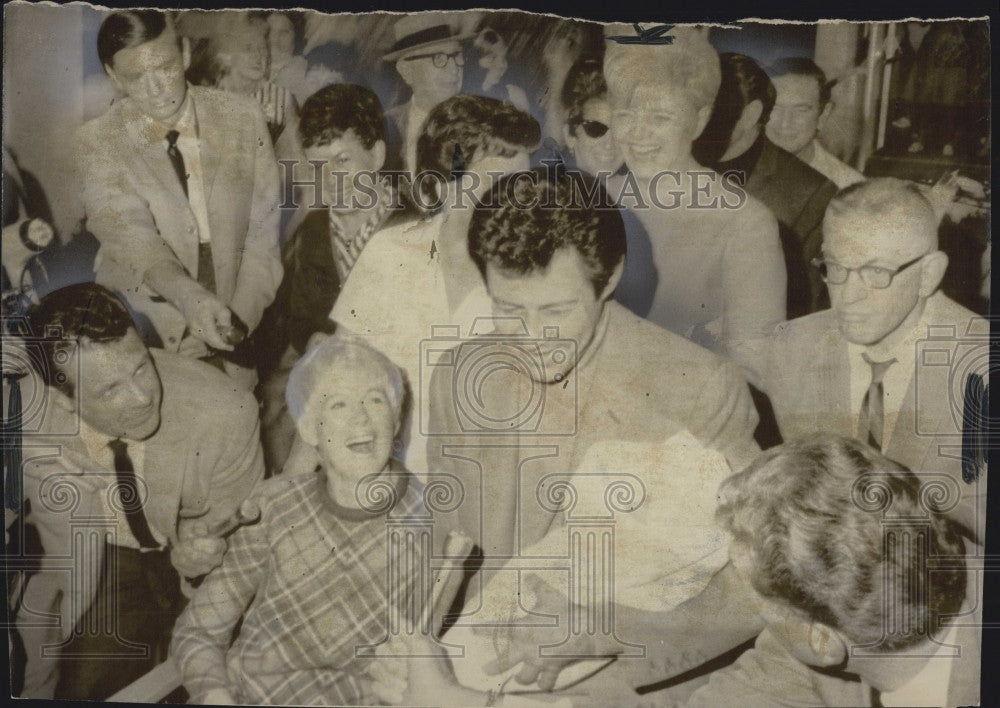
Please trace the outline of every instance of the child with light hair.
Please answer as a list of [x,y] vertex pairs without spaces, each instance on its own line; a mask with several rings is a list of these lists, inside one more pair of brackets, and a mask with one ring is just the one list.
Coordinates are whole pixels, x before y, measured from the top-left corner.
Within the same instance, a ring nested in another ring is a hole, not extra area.
[[[337,335],[324,340],[304,355],[292,369],[285,397],[302,441],[315,449],[320,465],[310,473],[282,476],[266,481],[253,498],[262,511],[259,523],[243,526],[233,535],[222,565],[207,576],[176,625],[171,650],[193,702],[214,703],[353,705],[380,703],[385,658],[371,659],[388,636],[389,624],[419,617],[428,592],[420,564],[425,560],[420,541],[397,531],[406,552],[390,553],[390,526],[412,518],[426,524],[422,486],[391,454],[401,418],[404,388],[400,370],[383,355],[359,340]],[[399,661],[395,676],[405,683],[405,662]],[[230,647],[233,631],[242,616],[242,625]]]
[[[753,648],[730,667],[713,675],[709,683],[693,694],[688,706],[802,706],[978,705],[978,637],[972,621],[957,619],[972,612],[962,604],[976,592],[967,586],[966,552],[959,529],[934,504],[947,502],[940,487],[859,442],[823,432],[776,447],[760,455],[746,470],[727,479],[721,486],[717,520],[731,536],[730,557],[735,568],[753,586],[766,627]],[[962,637],[962,625],[968,625],[972,636]]]

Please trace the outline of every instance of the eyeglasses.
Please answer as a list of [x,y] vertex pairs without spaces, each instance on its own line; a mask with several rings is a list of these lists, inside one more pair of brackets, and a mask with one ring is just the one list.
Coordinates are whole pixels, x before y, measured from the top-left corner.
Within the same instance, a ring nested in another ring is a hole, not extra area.
[[821,276],[827,284],[844,284],[852,271],[857,272],[864,283],[870,287],[877,289],[884,289],[889,287],[894,277],[922,260],[928,254],[924,254],[901,265],[895,269],[889,269],[876,266],[867,265],[856,268],[848,268],[836,262],[817,258],[812,260],[812,264],[819,269]]
[[465,59],[462,50],[450,53],[442,53],[444,52],[422,54],[405,57],[405,61],[412,61],[425,58],[431,58],[434,67],[440,69],[445,67],[450,59],[454,59],[455,65],[462,68],[465,64]]
[[590,138],[597,139],[602,137],[607,133],[609,126],[603,122],[591,120],[581,120],[579,124]]

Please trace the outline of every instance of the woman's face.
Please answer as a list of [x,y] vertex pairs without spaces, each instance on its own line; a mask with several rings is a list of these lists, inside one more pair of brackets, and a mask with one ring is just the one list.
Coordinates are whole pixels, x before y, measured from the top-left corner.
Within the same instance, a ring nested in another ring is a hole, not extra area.
[[267,22],[269,27],[268,38],[271,54],[276,57],[286,57],[293,54],[295,38],[293,24],[288,17],[280,13],[273,13],[267,17]]
[[230,74],[235,77],[250,81],[259,81],[263,79],[267,71],[268,59],[268,44],[263,33],[253,28],[249,28],[238,31],[230,38],[226,51],[221,53],[221,57]]
[[660,171],[686,168],[691,160],[691,144],[701,131],[704,121],[702,113],[697,108],[686,92],[679,88],[647,85],[637,87],[629,97],[614,97],[611,121],[611,131],[622,151],[628,168],[639,178],[649,179]]
[[574,151],[577,167],[592,175],[599,176],[603,173],[616,173],[624,161],[623,155],[609,127],[611,123],[611,105],[605,97],[589,99],[583,106],[581,123],[577,125],[567,137],[570,148]]

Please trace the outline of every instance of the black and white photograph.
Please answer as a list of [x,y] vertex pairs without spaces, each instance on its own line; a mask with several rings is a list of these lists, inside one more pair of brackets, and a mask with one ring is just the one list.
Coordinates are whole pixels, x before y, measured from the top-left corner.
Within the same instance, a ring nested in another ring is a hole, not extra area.
[[598,17],[584,8],[433,9],[368,6],[176,8],[14,1],[3,5],[2,435],[8,698],[168,704],[558,708],[787,708],[991,705],[1000,640],[996,489],[987,500],[988,460],[1000,426],[988,403],[991,365],[991,24],[996,8],[881,9],[878,19],[832,3],[818,15],[768,14],[750,4],[728,17],[632,2]]

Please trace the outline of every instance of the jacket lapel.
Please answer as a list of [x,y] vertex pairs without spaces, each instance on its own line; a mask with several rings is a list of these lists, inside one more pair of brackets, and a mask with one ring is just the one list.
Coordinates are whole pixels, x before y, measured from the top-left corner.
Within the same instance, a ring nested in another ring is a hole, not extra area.
[[200,142],[200,153],[205,191],[206,203],[211,203],[212,194],[221,161],[220,145],[224,139],[219,127],[225,123],[217,116],[211,101],[205,101],[197,89],[191,88],[190,93],[194,107]]
[[135,149],[135,152],[150,171],[174,199],[186,203],[187,199],[177,174],[167,155],[167,147],[165,136],[157,134],[151,122],[144,118],[132,105],[125,105],[122,115],[125,126],[125,132]]

